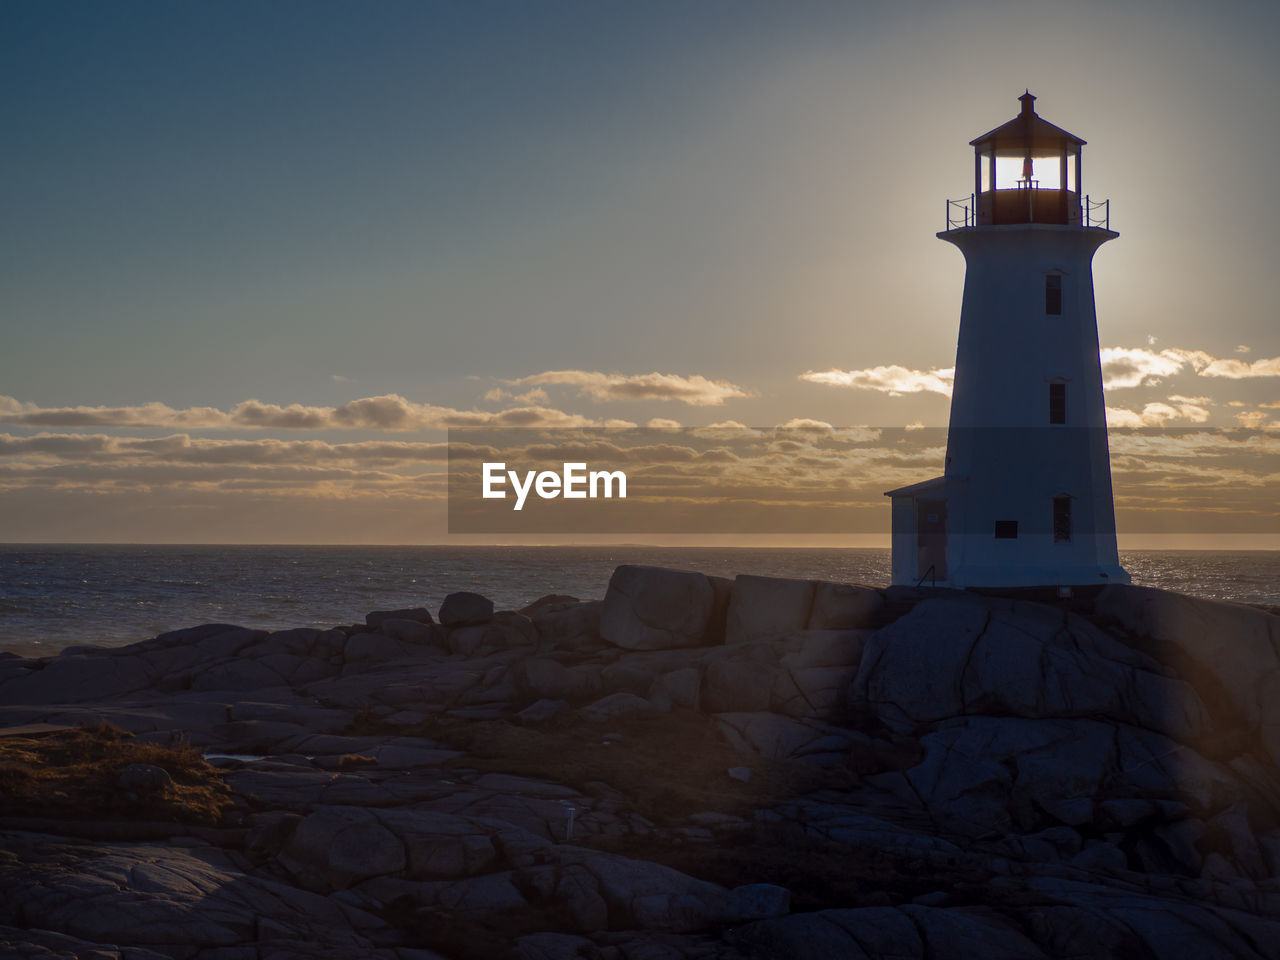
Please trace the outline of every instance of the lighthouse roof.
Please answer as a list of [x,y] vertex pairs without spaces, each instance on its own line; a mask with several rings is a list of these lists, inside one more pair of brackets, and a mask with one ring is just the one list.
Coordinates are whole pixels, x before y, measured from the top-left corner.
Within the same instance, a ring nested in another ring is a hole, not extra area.
[[933,478],[884,492],[885,497],[898,497],[917,496],[921,494],[930,492],[948,485],[952,478],[944,476]]
[[1022,104],[1022,111],[1015,118],[971,141],[969,145],[977,147],[992,144],[999,151],[1002,147],[1017,148],[1060,148],[1064,142],[1080,146],[1088,142],[1043,119],[1034,111],[1033,105],[1036,97],[1028,92],[1018,98]]

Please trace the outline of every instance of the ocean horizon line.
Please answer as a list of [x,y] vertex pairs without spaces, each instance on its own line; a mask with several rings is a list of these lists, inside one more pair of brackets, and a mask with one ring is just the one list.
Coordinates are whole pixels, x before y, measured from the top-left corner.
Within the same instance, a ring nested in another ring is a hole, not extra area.
[[[681,550],[729,549],[734,550],[891,550],[890,544],[767,543],[744,544],[711,542],[674,543],[659,541],[587,541],[553,542],[497,541],[469,543],[429,542],[334,542],[266,541],[166,541],[75,540],[18,541],[0,540],[0,548],[27,547],[154,547],[217,548],[221,547],[351,549],[394,549],[439,548],[466,550],[504,548],[591,549],[639,548]],[[1243,552],[1280,553],[1280,546],[1252,546],[1244,544],[1202,545],[1184,544],[1127,546],[1122,542],[1119,549],[1124,552]],[[1251,534],[1243,536],[1262,537],[1266,534]]]

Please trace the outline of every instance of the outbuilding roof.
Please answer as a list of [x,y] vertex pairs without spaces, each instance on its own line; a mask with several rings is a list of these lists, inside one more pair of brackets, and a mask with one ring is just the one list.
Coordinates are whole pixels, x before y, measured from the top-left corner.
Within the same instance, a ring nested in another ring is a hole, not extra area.
[[885,492],[884,495],[889,497],[912,496],[927,492],[937,487],[941,487],[947,484],[949,479],[945,476],[941,476],[912,484]]

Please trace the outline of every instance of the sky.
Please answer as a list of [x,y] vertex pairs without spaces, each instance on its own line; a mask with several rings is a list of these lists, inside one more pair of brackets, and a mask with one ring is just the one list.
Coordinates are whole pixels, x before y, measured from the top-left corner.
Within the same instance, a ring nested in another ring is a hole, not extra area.
[[[1084,138],[1084,190],[1111,201],[1111,225],[1121,236],[1098,252],[1093,273],[1112,426],[1280,428],[1280,346],[1272,278],[1280,237],[1277,8],[1266,3],[681,2],[90,2],[0,2],[0,464],[0,541],[446,543],[442,447],[448,426],[807,424],[946,427],[963,275],[961,254],[939,239],[946,201],[972,190],[971,139],[1013,117],[1027,88],[1041,116]],[[1113,458],[1123,547],[1128,505],[1178,501],[1190,483],[1274,493],[1275,467],[1193,477],[1185,450],[1158,470],[1124,449]]]

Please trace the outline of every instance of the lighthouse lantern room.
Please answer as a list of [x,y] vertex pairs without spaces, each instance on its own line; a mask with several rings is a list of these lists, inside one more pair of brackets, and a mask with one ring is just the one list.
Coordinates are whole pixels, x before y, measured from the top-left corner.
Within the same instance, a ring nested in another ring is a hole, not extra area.
[[961,250],[966,266],[944,475],[888,492],[892,505],[893,583],[961,587],[1067,586],[1129,582],[1118,558],[1091,265],[1096,249],[1119,235],[1109,229],[1109,202],[1092,202],[1082,191],[1082,139],[1038,117],[1028,91],[1015,118],[970,142],[975,151],[975,192],[963,201],[947,201],[947,228],[936,235]]

